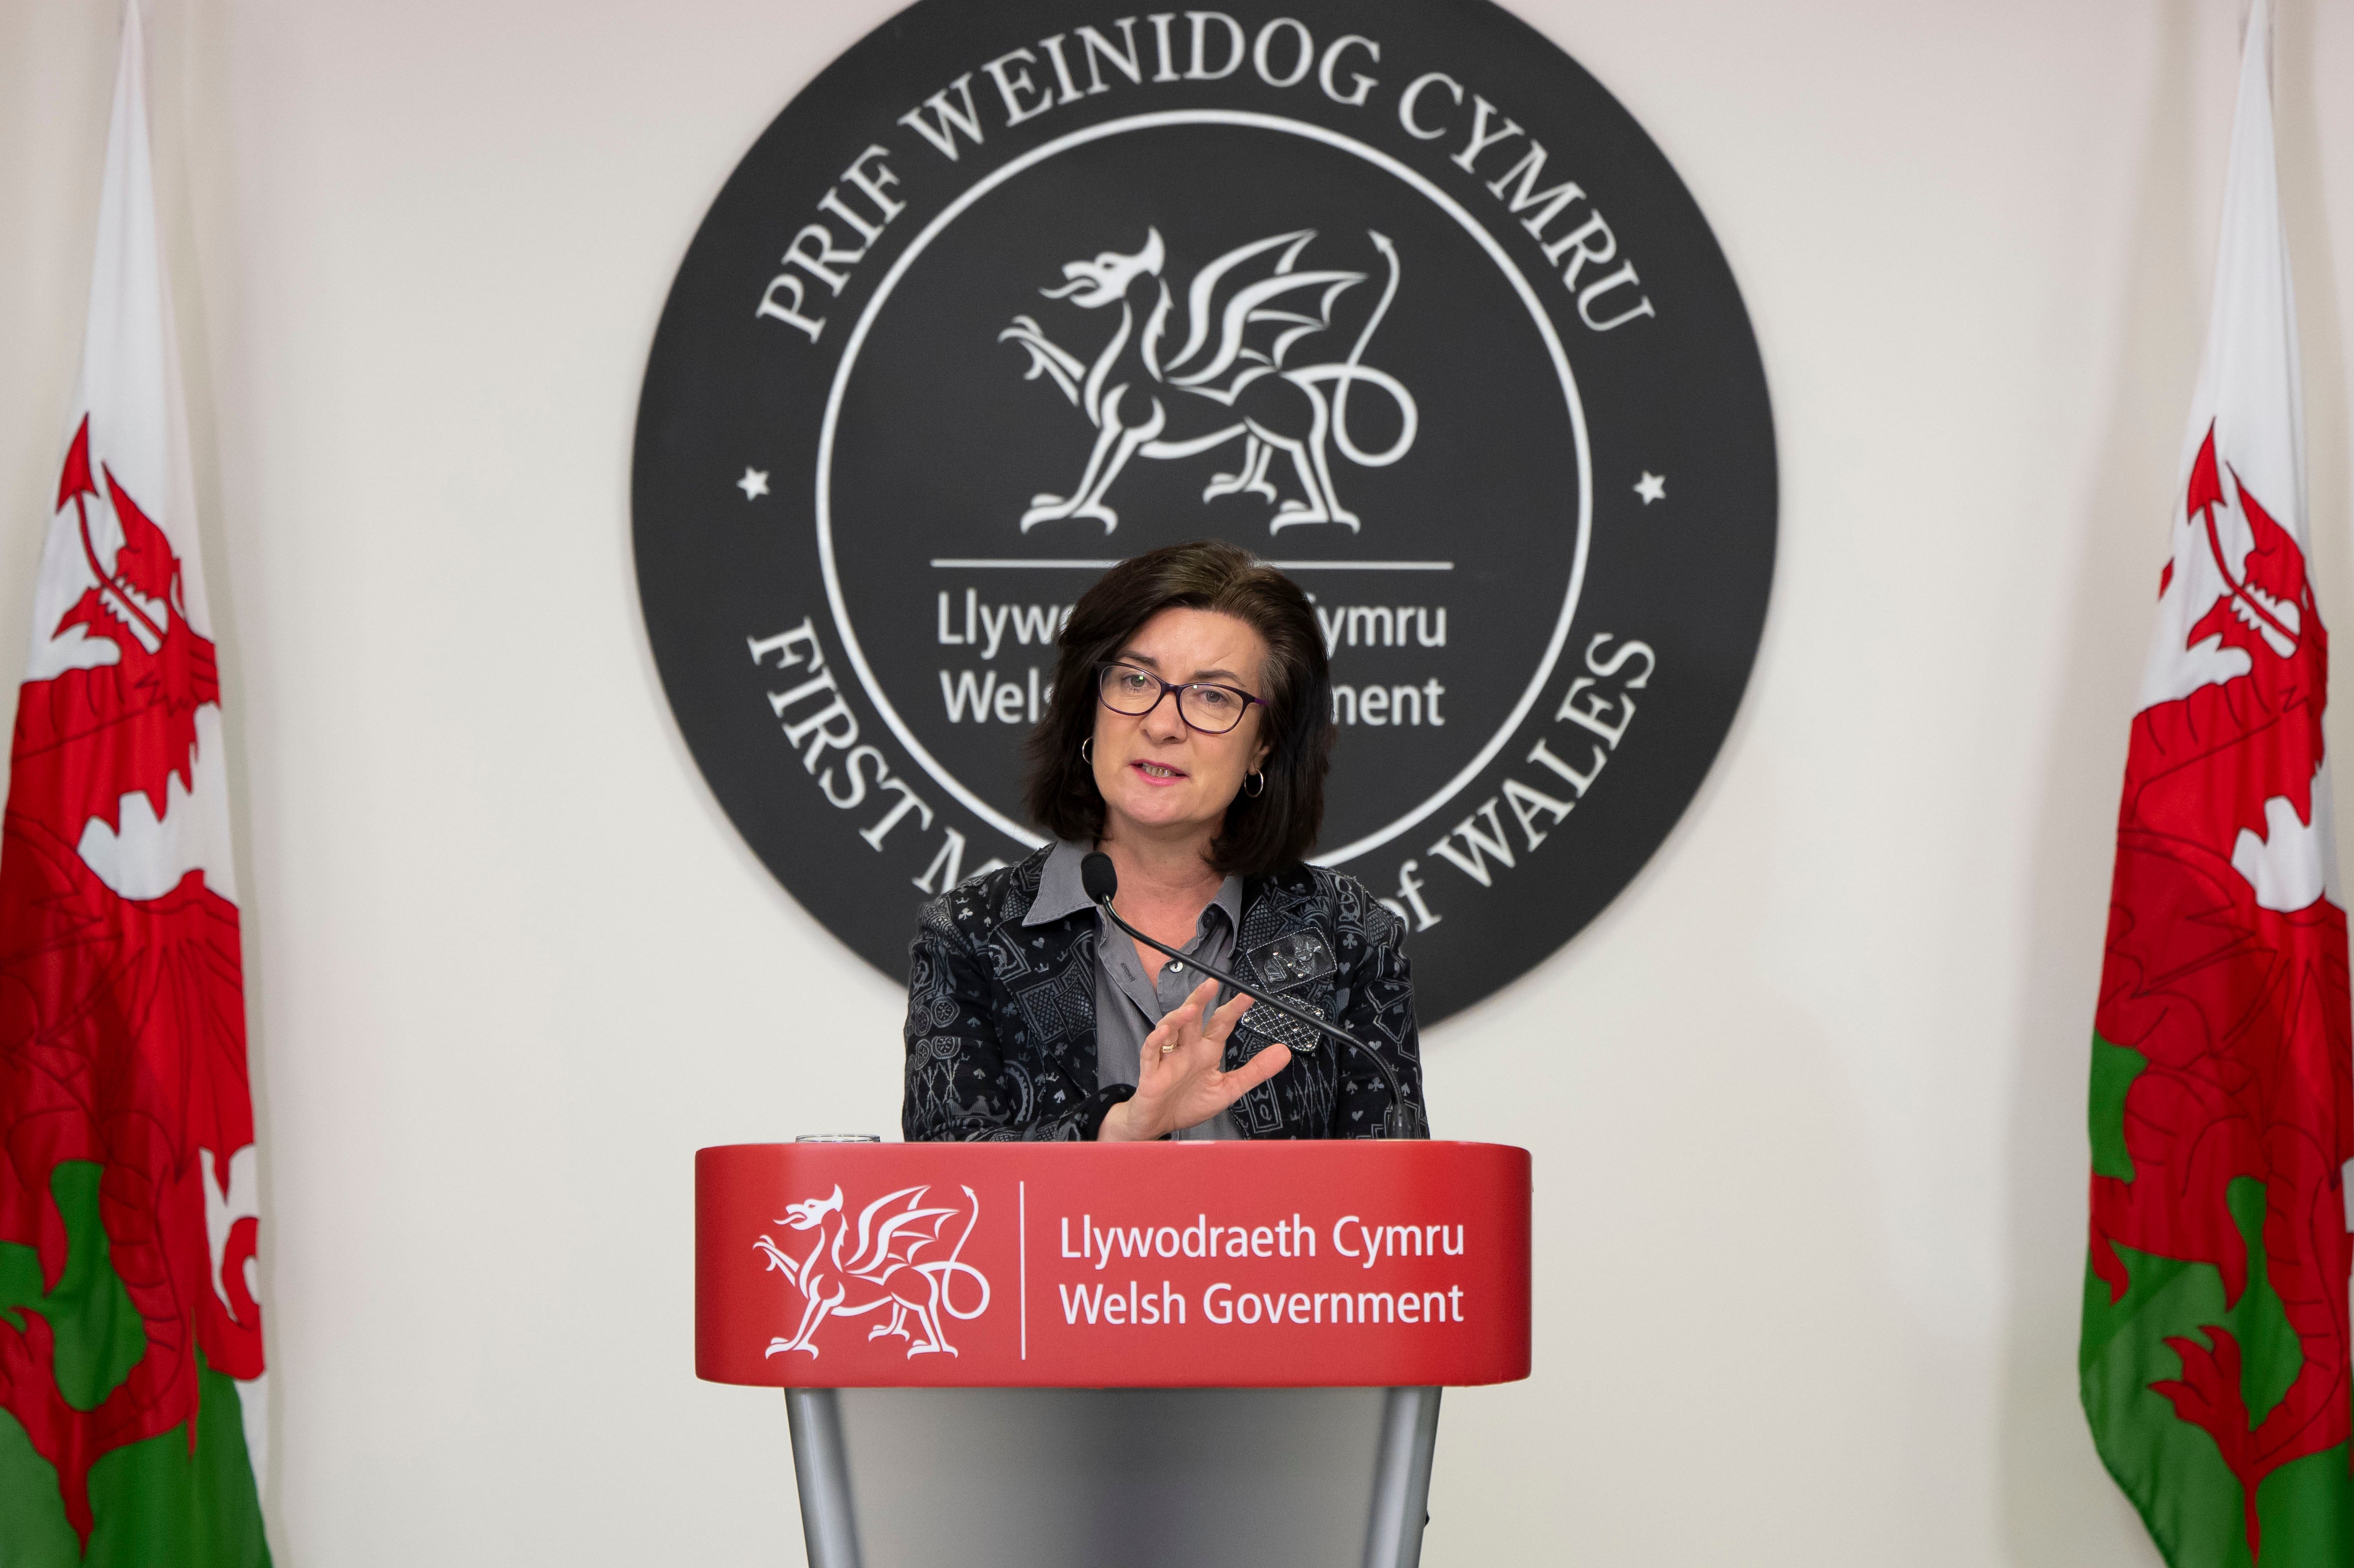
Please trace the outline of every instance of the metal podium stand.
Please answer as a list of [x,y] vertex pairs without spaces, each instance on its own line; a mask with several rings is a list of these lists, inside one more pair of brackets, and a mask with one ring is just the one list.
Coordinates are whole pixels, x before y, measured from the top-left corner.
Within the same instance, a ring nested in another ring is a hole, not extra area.
[[[1369,1391],[1375,1428],[1361,1556],[1335,1542],[1324,1560],[1372,1568],[1418,1568],[1434,1457],[1440,1389],[1423,1387]],[[854,1466],[844,1424],[843,1390],[796,1388],[785,1391],[807,1554],[811,1568],[869,1568],[860,1538],[858,1493],[852,1485]],[[1034,1568],[1102,1562],[1103,1557],[1072,1544],[1034,1540],[1025,1542],[1021,1560]],[[1161,1540],[1150,1550],[1122,1553],[1129,1563],[1188,1561],[1182,1543]],[[1232,1564],[1251,1561],[1248,1550],[1231,1545],[1195,1553],[1191,1560]],[[1298,1564],[1317,1560],[1294,1548],[1260,1553],[1268,1560]],[[993,1562],[967,1540],[962,1562]],[[943,1551],[928,1554],[937,1561],[955,1560]]]
[[1529,1160],[1525,1150],[1459,1142],[1119,1146],[790,1144],[707,1149],[697,1152],[697,1373],[707,1380],[784,1388],[809,1560],[814,1568],[907,1568],[937,1562],[1023,1563],[1024,1567],[1230,1568],[1415,1568],[1421,1557],[1442,1388],[1525,1378],[1529,1362]]

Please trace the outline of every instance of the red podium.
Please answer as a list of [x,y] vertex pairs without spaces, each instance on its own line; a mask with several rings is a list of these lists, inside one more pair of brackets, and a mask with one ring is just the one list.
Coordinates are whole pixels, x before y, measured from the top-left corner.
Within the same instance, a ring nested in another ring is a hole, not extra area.
[[1121,1145],[808,1143],[706,1148],[696,1154],[696,1372],[706,1381],[786,1388],[811,1563],[830,1568],[861,1563],[836,1389],[1386,1389],[1365,1563],[1385,1568],[1417,1562],[1439,1388],[1522,1379],[1529,1370],[1530,1156],[1520,1149],[1456,1142],[1358,1141]]

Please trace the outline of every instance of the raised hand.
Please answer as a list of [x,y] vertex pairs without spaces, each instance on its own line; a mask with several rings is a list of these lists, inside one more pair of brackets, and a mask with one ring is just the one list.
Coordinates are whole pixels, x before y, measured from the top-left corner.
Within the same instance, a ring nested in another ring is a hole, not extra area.
[[1223,1071],[1220,1065],[1231,1031],[1252,1004],[1252,998],[1240,994],[1213,1012],[1212,1003],[1219,982],[1206,980],[1147,1036],[1140,1053],[1138,1092],[1108,1114],[1097,1135],[1101,1141],[1139,1141],[1153,1139],[1210,1121],[1245,1094],[1285,1068],[1292,1057],[1287,1046],[1271,1044],[1237,1070]]

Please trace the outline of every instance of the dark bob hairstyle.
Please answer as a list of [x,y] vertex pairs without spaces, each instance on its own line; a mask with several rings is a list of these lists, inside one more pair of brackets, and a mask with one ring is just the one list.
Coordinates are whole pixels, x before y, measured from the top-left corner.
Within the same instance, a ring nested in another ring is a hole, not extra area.
[[1145,622],[1165,609],[1192,608],[1232,616],[1256,630],[1270,651],[1257,694],[1264,699],[1261,736],[1268,745],[1263,793],[1235,796],[1210,851],[1210,865],[1221,874],[1262,874],[1304,860],[1321,829],[1324,782],[1333,739],[1330,666],[1312,608],[1296,583],[1239,546],[1218,540],[1198,540],[1142,554],[1113,567],[1081,597],[1060,637],[1049,709],[1027,740],[1026,804],[1033,821],[1059,839],[1089,845],[1102,835],[1107,808],[1081,748],[1097,722],[1097,669],[1115,657]]

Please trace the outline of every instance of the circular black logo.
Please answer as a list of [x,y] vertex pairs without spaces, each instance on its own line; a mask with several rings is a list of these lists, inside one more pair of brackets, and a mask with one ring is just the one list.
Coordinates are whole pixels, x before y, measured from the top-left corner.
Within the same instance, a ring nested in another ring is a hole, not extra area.
[[1114,559],[1193,536],[1226,536],[1290,571],[1311,596],[1333,665],[1339,740],[1320,861],[1349,869],[1408,921],[1425,1022],[1479,1001],[1566,941],[1633,877],[1688,804],[1734,716],[1761,630],[1775,548],[1776,461],[1762,368],[1738,292],[1703,218],[1659,151],[1608,94],[1542,37],[1495,7],[1420,0],[1124,15],[1023,1],[924,0],[850,50],[787,108],[736,170],[691,246],[658,329],[641,405],[633,488],[637,567],[651,643],[687,743],[729,816],[783,885],[843,940],[896,976],[920,899],[1039,844],[1019,809],[1021,742],[1049,700],[1055,640],[1076,597]]

